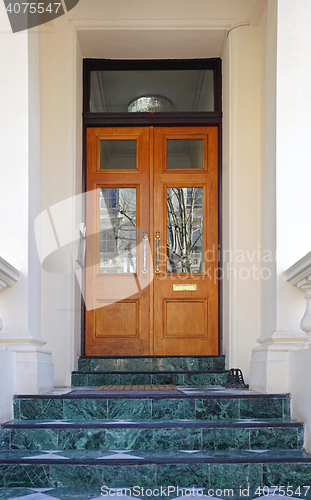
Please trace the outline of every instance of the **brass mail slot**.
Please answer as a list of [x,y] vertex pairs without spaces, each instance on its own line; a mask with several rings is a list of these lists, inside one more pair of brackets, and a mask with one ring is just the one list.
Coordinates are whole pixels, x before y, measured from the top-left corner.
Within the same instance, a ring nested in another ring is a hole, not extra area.
[[197,291],[197,285],[195,284],[173,284],[173,291]]

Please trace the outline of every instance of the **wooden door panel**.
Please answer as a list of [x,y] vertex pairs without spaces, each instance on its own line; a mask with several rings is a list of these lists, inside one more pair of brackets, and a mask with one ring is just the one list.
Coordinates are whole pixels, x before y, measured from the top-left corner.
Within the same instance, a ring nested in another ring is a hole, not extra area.
[[149,236],[149,199],[141,194],[148,192],[150,183],[149,178],[150,173],[149,166],[150,155],[149,138],[149,128],[135,127],[131,128],[93,128],[87,130],[87,191],[94,194],[87,196],[87,248],[86,271],[86,320],[85,347],[86,355],[93,356],[100,355],[122,356],[131,354],[146,355],[150,353],[150,316],[149,312],[150,302],[150,287],[146,285],[146,278],[143,272],[143,261],[142,238],[145,233]]
[[[154,229],[161,235],[161,249],[158,268],[159,273],[154,280],[154,355],[195,355],[218,354],[218,283],[214,278],[217,267],[218,241],[218,132],[216,127],[199,127],[179,128],[155,128],[154,135]],[[195,138],[203,139],[203,157],[201,167],[179,168],[175,161],[174,169],[167,169],[167,140],[182,140]],[[195,247],[197,233],[201,246]],[[216,259],[211,262],[206,256],[215,255]],[[191,285],[194,291],[188,291],[186,285]]]

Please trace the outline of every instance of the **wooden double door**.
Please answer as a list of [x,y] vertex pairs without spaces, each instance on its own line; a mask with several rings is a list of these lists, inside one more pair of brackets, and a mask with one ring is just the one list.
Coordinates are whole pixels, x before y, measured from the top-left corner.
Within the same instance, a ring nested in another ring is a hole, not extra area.
[[86,356],[198,355],[218,354],[218,283],[217,278],[218,256],[218,127],[167,127],[89,128],[87,133],[87,206],[86,287],[85,301],[86,305],[85,351]]

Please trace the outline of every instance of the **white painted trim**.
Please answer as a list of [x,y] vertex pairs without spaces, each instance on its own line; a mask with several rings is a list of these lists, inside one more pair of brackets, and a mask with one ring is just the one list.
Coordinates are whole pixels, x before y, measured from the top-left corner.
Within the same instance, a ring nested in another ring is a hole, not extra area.
[[288,269],[283,272],[286,277],[287,281],[293,285],[300,287],[305,284],[311,282],[311,252],[307,254]]
[[90,29],[94,30],[98,29],[103,30],[160,30],[224,30],[230,28],[236,24],[236,18],[230,18],[228,19],[207,19],[187,20],[183,19],[179,20],[154,19],[134,20],[130,19],[124,20],[108,19],[102,20],[69,20],[75,28],[77,30],[86,30]]
[[10,264],[7,261],[0,257],[0,289],[13,286],[18,280],[20,275],[19,271]]

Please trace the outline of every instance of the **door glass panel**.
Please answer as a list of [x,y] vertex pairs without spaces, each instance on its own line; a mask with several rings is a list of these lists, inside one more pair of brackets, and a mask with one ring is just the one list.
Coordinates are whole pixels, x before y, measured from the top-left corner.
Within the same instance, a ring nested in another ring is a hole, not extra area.
[[[166,112],[191,112],[214,111],[214,69],[189,69],[187,70],[130,70],[126,71],[116,70],[91,71],[90,84],[90,111],[97,113],[124,113],[136,111],[149,112],[159,111]],[[158,106],[154,109],[154,102],[150,100],[150,106],[133,106],[133,101],[142,97],[155,97],[160,98],[161,102],[165,102],[166,106]]]
[[171,187],[167,189],[167,273],[203,273],[203,187]]
[[194,139],[186,140],[172,139],[168,139],[167,142],[167,169],[203,169],[203,139]]
[[100,214],[99,267],[100,273],[136,273],[136,188],[100,188]]
[[136,140],[100,140],[100,170],[113,169],[111,170],[120,169],[137,169],[136,154]]

